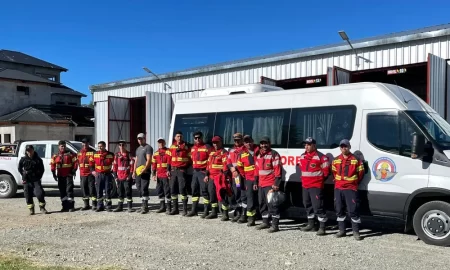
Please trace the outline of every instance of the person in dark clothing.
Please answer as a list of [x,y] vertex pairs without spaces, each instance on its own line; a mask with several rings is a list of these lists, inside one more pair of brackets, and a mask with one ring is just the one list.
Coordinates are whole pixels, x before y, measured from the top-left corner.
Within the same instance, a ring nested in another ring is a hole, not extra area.
[[30,210],[30,215],[34,215],[35,213],[33,197],[33,194],[38,198],[40,210],[43,215],[48,213],[44,206],[46,205],[45,198],[45,194],[41,183],[41,179],[44,173],[44,168],[43,161],[35,151],[33,145],[27,145],[26,148],[25,156],[20,159],[18,167],[18,171],[22,176],[22,182],[24,186],[24,196],[25,196],[27,205]]

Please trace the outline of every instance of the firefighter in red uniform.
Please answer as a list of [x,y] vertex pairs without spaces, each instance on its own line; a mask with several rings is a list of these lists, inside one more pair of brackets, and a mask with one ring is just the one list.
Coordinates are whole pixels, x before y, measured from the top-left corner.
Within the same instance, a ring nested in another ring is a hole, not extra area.
[[[170,189],[170,185],[168,177],[168,167],[170,163],[170,152],[166,145],[164,138],[160,137],[157,142],[158,142],[158,150],[153,154],[152,159],[152,180],[157,182],[156,189],[160,203],[160,208],[156,213],[162,213],[166,211],[168,215],[172,210],[172,201]],[[165,201],[167,201],[167,209],[166,206]]]
[[76,155],[71,153],[66,147],[66,142],[62,140],[58,142],[59,153],[53,155],[51,159],[50,165],[53,177],[58,183],[58,187],[62,204],[62,212],[68,211],[73,213],[75,204],[73,191],[74,185],[74,177],[76,173],[77,167],[77,159]]
[[301,156],[299,165],[301,172],[301,178],[303,190],[302,193],[303,202],[307,212],[308,225],[301,230],[304,231],[312,231],[315,227],[315,216],[317,216],[320,226],[317,235],[325,235],[325,224],[327,220],[326,212],[323,205],[323,194],[324,182],[329,174],[329,164],[327,156],[317,150],[315,139],[308,137],[304,142],[306,151]]
[[174,141],[169,150],[171,159],[169,167],[170,186],[172,199],[174,207],[170,213],[170,215],[175,215],[179,213],[178,206],[178,191],[181,195],[181,199],[183,204],[183,216],[187,215],[187,203],[188,201],[186,183],[186,175],[187,169],[191,163],[191,157],[190,148],[187,144],[183,139],[183,135],[181,131],[178,131],[175,136]]
[[93,160],[94,151],[91,151],[89,145],[89,141],[86,137],[82,141],[82,149],[78,152],[77,157],[77,163],[80,170],[80,185],[82,190],[84,206],[81,210],[86,210],[90,209],[89,200],[92,199],[93,210],[97,210],[97,198],[95,186],[95,179],[91,172],[89,163]]
[[[254,144],[251,135],[244,135],[244,145],[245,147],[238,156],[237,167],[240,175],[244,176],[245,181],[241,187],[246,194],[246,198],[247,208],[243,207],[243,213],[241,217],[238,221],[238,223],[243,223],[247,222],[247,226],[255,226],[255,221],[256,209],[258,202],[257,191],[254,190],[255,166],[255,157],[259,151],[259,147]],[[248,216],[248,222],[246,221]]]
[[337,238],[345,236],[345,217],[346,219],[345,207],[346,207],[351,219],[353,235],[356,240],[361,240],[359,232],[359,225],[361,222],[359,214],[358,186],[364,175],[364,166],[361,160],[359,159],[350,152],[351,146],[349,140],[345,139],[340,142],[341,155],[334,159],[332,163],[332,172],[334,177],[335,185],[334,198],[335,196],[335,204],[337,219],[339,227],[339,231],[336,235]]
[[232,194],[230,185],[227,178],[228,170],[227,162],[228,152],[223,147],[222,138],[219,136],[213,136],[212,141],[214,148],[211,152],[208,159],[206,176],[203,181],[208,184],[208,191],[212,209],[211,213],[204,218],[211,219],[217,218],[219,202],[221,203],[222,213],[221,221],[228,221],[229,217],[228,213],[229,209],[228,197]]
[[94,158],[90,165],[91,166],[91,170],[96,180],[96,185],[98,204],[97,212],[105,210],[104,201],[104,193],[106,193],[106,209],[108,212],[112,212],[111,205],[112,207],[111,197],[113,176],[112,175],[112,167],[114,160],[114,154],[106,150],[106,144],[103,140],[98,143],[98,151],[94,153]]
[[211,146],[207,144],[203,141],[203,133],[200,131],[196,131],[194,134],[194,145],[191,149],[191,156],[193,168],[193,174],[191,188],[192,186],[192,207],[191,211],[187,215],[188,217],[197,216],[197,207],[199,202],[199,198],[200,194],[203,198],[204,210],[203,218],[206,217],[207,213],[209,210],[209,197],[206,183],[203,180],[205,179],[206,175],[207,162],[211,151]]
[[247,208],[246,194],[243,190],[241,193],[241,187],[243,188],[244,185],[243,180],[243,176],[239,172],[237,168],[237,163],[238,157],[240,153],[243,149],[245,147],[243,143],[243,137],[241,133],[236,133],[233,135],[234,143],[234,147],[229,150],[229,154],[227,162],[232,178],[231,182],[232,184],[233,196],[232,201],[236,201],[236,204],[234,212],[234,217],[231,222],[236,222],[240,219],[242,212],[242,208]]
[[[263,136],[260,140],[260,148],[259,152],[256,156],[255,165],[255,180],[254,187],[255,191],[259,186],[259,205],[261,214],[264,222],[256,227],[259,230],[269,228],[269,233],[280,231],[279,230],[280,209],[268,203],[267,195],[271,190],[276,191],[278,190],[281,183],[281,177],[282,169],[281,158],[279,154],[270,147],[270,137]],[[269,219],[270,215],[272,218],[272,224],[270,227]]]
[[132,195],[132,189],[133,181],[132,176],[134,169],[134,160],[130,153],[126,148],[126,142],[123,140],[119,140],[119,152],[116,153],[114,157],[113,170],[113,176],[117,184],[118,198],[118,207],[112,212],[119,212],[123,211],[124,198],[126,197],[127,200],[128,212],[132,212],[132,202],[133,204]]

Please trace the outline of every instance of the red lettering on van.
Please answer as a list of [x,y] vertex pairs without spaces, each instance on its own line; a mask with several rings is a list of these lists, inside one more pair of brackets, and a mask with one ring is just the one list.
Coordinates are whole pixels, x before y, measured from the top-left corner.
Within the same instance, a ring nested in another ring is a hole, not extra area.
[[281,161],[283,166],[295,166],[300,163],[300,156],[281,156]]

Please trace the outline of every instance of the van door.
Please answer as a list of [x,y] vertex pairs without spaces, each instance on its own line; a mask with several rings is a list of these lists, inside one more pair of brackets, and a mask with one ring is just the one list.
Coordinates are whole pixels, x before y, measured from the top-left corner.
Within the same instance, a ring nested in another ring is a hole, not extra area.
[[370,172],[366,175],[364,180],[360,187],[362,189],[367,189],[366,197],[362,196],[361,201],[361,206],[366,205],[368,209],[360,209],[363,210],[369,210],[371,214],[375,214],[403,218],[404,207],[408,197],[411,193],[420,188],[427,187],[429,178],[429,166],[424,165],[422,161],[411,158],[411,150],[412,136],[416,133],[422,133],[413,121],[403,112],[396,110],[363,110],[363,121],[362,125],[360,150],[368,164]]

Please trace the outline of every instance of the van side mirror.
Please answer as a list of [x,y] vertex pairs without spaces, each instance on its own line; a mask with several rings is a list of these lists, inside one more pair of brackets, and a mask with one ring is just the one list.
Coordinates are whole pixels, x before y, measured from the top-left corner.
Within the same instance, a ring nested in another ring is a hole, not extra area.
[[424,156],[425,146],[425,138],[423,134],[414,134],[412,139],[411,152],[411,158],[414,159],[419,159],[423,157]]

